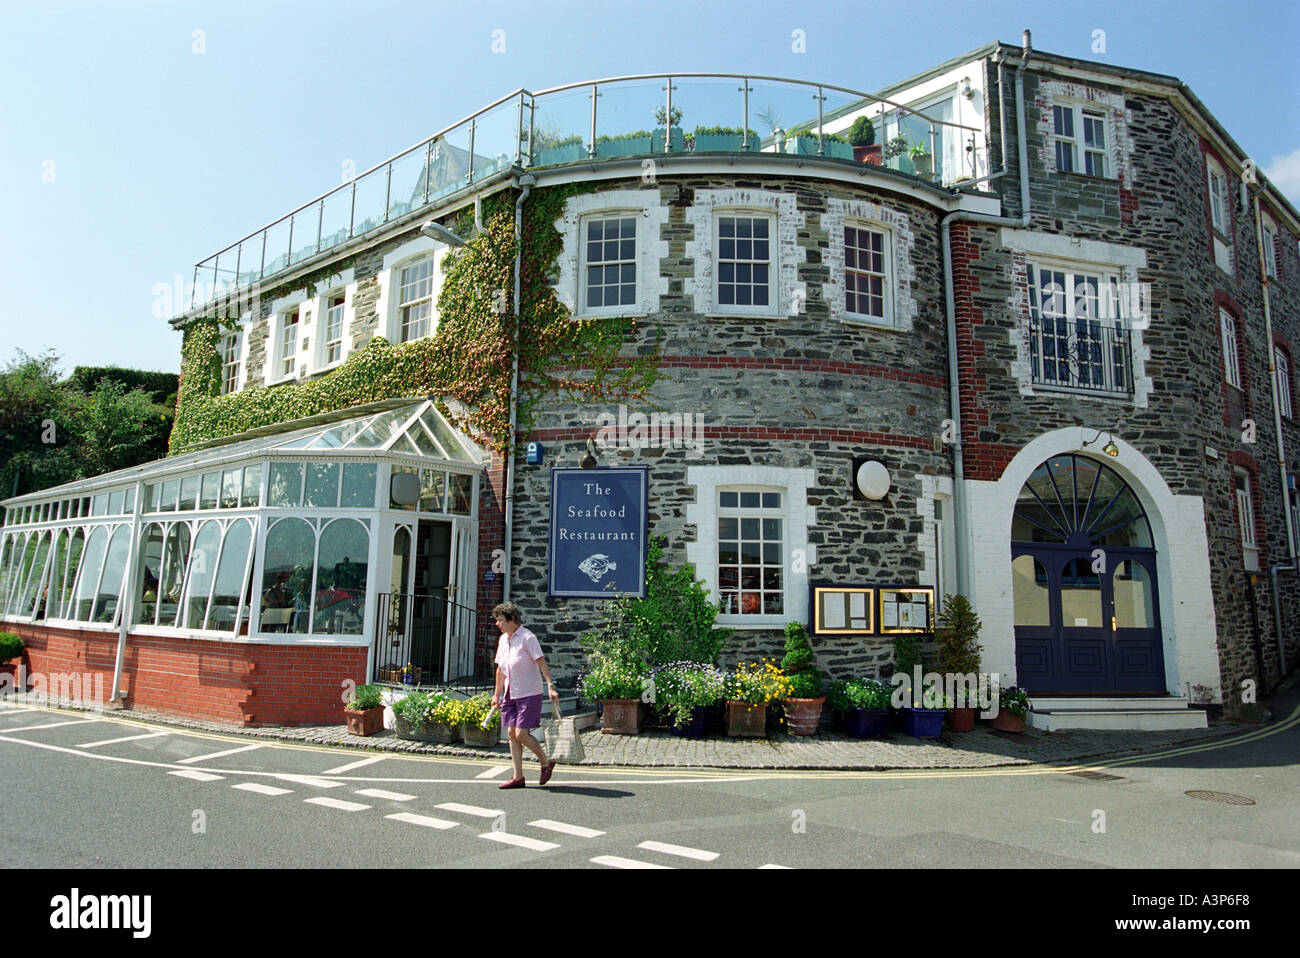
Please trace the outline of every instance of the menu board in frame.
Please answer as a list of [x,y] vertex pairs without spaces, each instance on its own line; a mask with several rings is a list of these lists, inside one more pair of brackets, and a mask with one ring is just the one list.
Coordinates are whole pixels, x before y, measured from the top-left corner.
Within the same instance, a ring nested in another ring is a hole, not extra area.
[[812,614],[811,634],[817,636],[844,635],[875,635],[875,591],[872,587],[860,585],[811,584],[810,607]]
[[934,586],[893,586],[879,588],[879,634],[915,633],[930,632],[934,630]]

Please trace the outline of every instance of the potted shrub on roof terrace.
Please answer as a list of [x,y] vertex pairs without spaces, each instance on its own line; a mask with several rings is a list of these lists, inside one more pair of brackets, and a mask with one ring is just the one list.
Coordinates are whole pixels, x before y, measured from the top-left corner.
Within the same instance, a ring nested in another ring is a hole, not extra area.
[[848,140],[853,149],[854,160],[875,165],[882,165],[882,146],[875,144],[875,129],[870,117],[863,115],[855,119],[848,132]]

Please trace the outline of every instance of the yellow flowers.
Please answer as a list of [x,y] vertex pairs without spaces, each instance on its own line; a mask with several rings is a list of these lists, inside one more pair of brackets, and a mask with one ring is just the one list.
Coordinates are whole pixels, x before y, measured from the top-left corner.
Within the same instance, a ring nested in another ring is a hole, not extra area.
[[734,671],[728,678],[728,694],[734,699],[756,705],[767,703],[775,699],[783,699],[791,696],[792,688],[790,681],[783,671],[770,660],[765,658],[759,663],[739,663]]

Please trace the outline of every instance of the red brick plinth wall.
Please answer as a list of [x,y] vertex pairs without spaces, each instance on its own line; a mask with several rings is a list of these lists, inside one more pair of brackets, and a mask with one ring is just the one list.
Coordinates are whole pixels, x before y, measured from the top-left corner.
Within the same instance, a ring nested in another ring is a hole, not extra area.
[[[128,635],[121,687],[127,707],[196,719],[248,726],[343,723],[343,683],[347,680],[364,683],[367,649],[254,644]],[[118,633],[0,622],[0,629],[21,635],[27,647],[23,661],[28,675],[63,673],[102,675],[105,699],[111,694]]]

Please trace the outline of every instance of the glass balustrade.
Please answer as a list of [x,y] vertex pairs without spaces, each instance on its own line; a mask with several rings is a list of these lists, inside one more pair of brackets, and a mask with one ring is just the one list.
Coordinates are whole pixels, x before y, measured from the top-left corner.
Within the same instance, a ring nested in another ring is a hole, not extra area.
[[[536,93],[521,91],[442,132],[197,265],[195,307],[272,276],[300,262],[515,167],[547,167],[586,160],[662,154],[733,152],[775,153],[867,163],[947,187],[989,174],[982,130],[955,122],[958,95],[952,91],[906,105],[880,101],[869,95],[798,81],[725,75],[663,76],[619,78]],[[862,114],[872,118],[876,142],[856,155],[847,135],[854,120]],[[668,80],[672,80],[672,104],[669,116]]]

